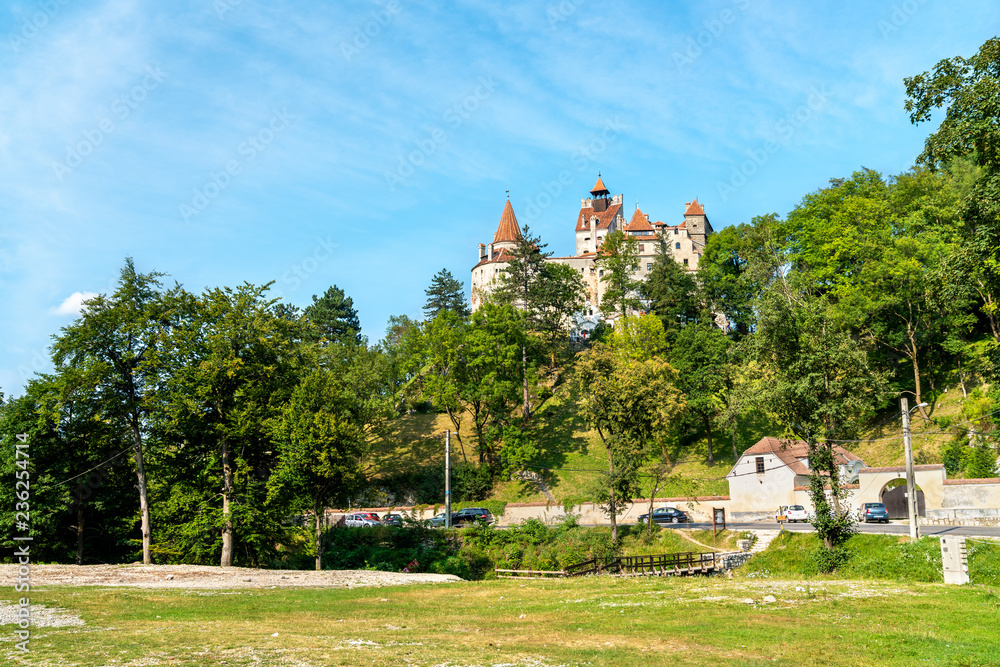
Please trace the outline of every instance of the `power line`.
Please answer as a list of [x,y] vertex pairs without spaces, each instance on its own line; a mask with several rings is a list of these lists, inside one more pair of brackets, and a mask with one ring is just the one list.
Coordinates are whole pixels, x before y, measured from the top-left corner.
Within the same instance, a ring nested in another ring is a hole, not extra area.
[[132,449],[130,447],[119,452],[108,459],[84,472],[67,479],[60,482],[48,485],[36,490],[39,491],[44,491],[77,479],[87,474],[104,466]]

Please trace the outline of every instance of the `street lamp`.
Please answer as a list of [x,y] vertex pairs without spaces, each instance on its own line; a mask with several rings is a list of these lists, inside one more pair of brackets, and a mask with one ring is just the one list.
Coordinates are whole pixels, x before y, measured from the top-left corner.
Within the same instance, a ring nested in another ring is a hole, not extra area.
[[901,397],[901,406],[905,452],[907,493],[907,505],[910,523],[910,538],[916,541],[919,537],[919,533],[917,521],[917,513],[918,509],[910,433],[910,424],[909,417],[912,411],[928,405],[927,403],[922,403],[909,410],[907,397]]

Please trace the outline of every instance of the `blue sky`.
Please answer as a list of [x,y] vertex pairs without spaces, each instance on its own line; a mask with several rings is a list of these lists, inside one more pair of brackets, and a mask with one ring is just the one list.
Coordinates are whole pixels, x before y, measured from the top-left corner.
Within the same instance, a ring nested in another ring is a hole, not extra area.
[[932,126],[911,126],[903,109],[903,79],[954,55],[969,55],[1000,30],[1000,5],[994,2],[879,2],[783,3],[749,0],[685,3],[568,0],[546,2],[339,2],[214,0],[149,3],[136,0],[4,2],[0,21],[0,390],[17,396],[32,373],[47,370],[50,337],[73,320],[84,295],[111,291],[125,257],[132,256],[141,272],[162,271],[189,289],[274,281],[274,293],[301,307],[334,283],[354,299],[366,335],[378,341],[392,314],[419,316],[430,277],[443,266],[467,284],[479,243],[492,240],[508,187],[515,213],[559,255],[573,253],[575,216],[599,169],[612,192],[624,194],[628,215],[638,203],[651,218],[677,224],[688,201],[697,196],[717,229],[772,211],[784,216],[805,194],[864,165],[891,175],[911,166]]

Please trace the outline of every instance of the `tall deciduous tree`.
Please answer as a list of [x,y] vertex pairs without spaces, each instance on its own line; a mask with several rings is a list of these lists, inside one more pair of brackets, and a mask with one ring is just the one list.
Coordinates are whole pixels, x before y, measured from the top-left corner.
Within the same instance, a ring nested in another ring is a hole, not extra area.
[[364,462],[370,436],[379,430],[392,411],[392,397],[384,382],[384,368],[379,367],[380,352],[360,346],[338,344],[327,347],[319,353],[318,365],[305,373],[279,416],[274,422],[274,436],[278,454],[277,464],[268,481],[270,502],[287,503],[286,507],[310,509],[314,514],[315,569],[322,570],[323,537],[325,509],[331,501],[345,502],[364,483]]
[[432,320],[440,313],[445,310],[450,310],[461,318],[466,318],[469,314],[469,308],[464,295],[464,286],[462,282],[453,277],[447,269],[441,269],[432,279],[430,286],[425,291],[427,300],[423,308],[425,316],[428,320]]
[[170,422],[165,428],[173,438],[201,444],[206,460],[217,468],[208,472],[208,479],[217,480],[220,503],[218,518],[221,540],[220,565],[232,566],[240,538],[249,562],[256,564],[276,530],[275,517],[265,514],[266,477],[273,463],[268,423],[279,415],[295,383],[301,333],[299,324],[274,315],[274,301],[266,297],[269,286],[243,285],[237,288],[217,288],[206,291],[200,298],[187,300],[191,324],[171,338],[169,356],[174,365],[168,382],[169,396],[163,409]]
[[132,258],[128,258],[122,270],[115,292],[109,296],[101,295],[88,301],[79,319],[64,329],[56,339],[53,349],[57,373],[60,369],[77,370],[88,368],[94,382],[93,391],[98,392],[106,402],[105,416],[130,434],[137,481],[142,538],[142,557],[145,564],[151,564],[151,523],[144,448],[150,405],[163,379],[162,370],[155,362],[164,335],[172,326],[172,313],[161,287],[160,273],[141,274],[136,271]]
[[[683,397],[676,386],[676,373],[671,366],[647,350],[644,354],[641,342],[634,341],[624,344],[627,335],[621,336],[616,329],[619,342],[596,343],[580,357],[576,370],[576,383],[582,397],[582,413],[589,427],[597,432],[607,451],[608,465],[601,502],[611,522],[613,543],[617,546],[617,516],[638,492],[638,472],[648,456],[650,446],[667,432],[673,420],[683,408]],[[621,325],[626,329],[640,332],[644,327],[629,327],[627,318]],[[647,316],[658,325],[656,317]]]
[[730,388],[727,381],[730,374],[727,369],[730,340],[722,331],[708,324],[694,322],[680,329],[677,333],[669,356],[672,364],[678,372],[678,385],[686,397],[686,410],[698,420],[706,433],[709,463],[714,463],[713,437],[716,421],[726,408],[726,396]]

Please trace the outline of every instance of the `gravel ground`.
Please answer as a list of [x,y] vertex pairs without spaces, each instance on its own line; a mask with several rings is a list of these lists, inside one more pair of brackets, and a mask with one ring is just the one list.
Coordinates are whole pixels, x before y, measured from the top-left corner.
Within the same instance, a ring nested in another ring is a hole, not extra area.
[[[289,587],[373,587],[463,581],[454,575],[348,570],[303,571],[299,570],[266,570],[246,568],[188,565],[49,565],[33,564],[30,571],[31,585],[35,587],[54,585],[81,586],[115,586],[144,588],[211,589]],[[18,566],[2,564],[0,568],[0,582],[16,582]]]

